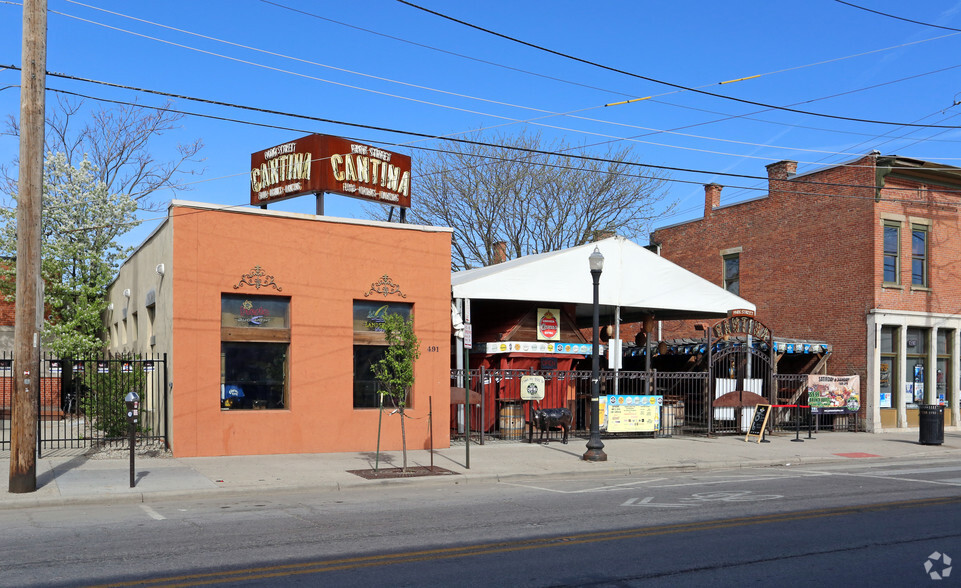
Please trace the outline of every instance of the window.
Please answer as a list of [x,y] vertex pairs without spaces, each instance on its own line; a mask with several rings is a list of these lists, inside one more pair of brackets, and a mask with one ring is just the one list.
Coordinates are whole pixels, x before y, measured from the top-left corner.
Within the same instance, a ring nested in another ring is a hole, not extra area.
[[946,405],[949,399],[947,386],[951,380],[950,359],[952,348],[952,342],[954,335],[954,331],[946,329],[938,329],[936,342],[937,348],[935,390],[936,397],[935,400],[937,404]]
[[131,315],[131,324],[130,322],[131,333],[130,340],[133,345],[136,345],[139,335],[139,330],[138,313],[134,311]]
[[732,254],[723,256],[723,266],[724,276],[723,285],[724,289],[736,295],[739,295],[739,254]]
[[898,326],[881,326],[881,333],[880,350],[881,354],[880,363],[880,395],[879,404],[880,408],[892,408],[897,406],[898,400],[896,396],[898,388],[898,367],[899,363],[898,356],[899,351]]
[[915,404],[924,403],[925,387],[925,370],[924,365],[926,361],[928,349],[928,329],[912,327],[906,329],[906,345],[907,349],[906,358],[906,372],[905,376],[907,387],[907,404],[913,409]]
[[883,283],[900,284],[900,223],[892,221],[885,221],[883,228]]
[[221,353],[221,407],[226,410],[245,409],[288,409],[288,357],[290,337],[289,310],[289,299],[278,297],[222,295]]
[[924,287],[928,287],[927,273],[928,275],[928,258],[927,254],[928,244],[928,227],[921,225],[912,225],[912,285]]
[[353,308],[354,351],[353,380],[353,408],[378,408],[379,404],[378,383],[375,378],[371,366],[383,358],[386,345],[384,333],[378,327],[386,315],[394,313],[402,315],[406,320],[411,314],[411,305],[402,303],[384,303],[372,301],[355,301]]
[[155,324],[155,306],[148,306],[146,310],[147,314],[147,336],[149,345],[155,345],[155,334],[154,330]]

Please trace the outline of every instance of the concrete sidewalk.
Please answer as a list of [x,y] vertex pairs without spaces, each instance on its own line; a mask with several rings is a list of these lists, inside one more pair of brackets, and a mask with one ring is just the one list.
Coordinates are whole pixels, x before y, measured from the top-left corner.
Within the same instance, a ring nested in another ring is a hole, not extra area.
[[[947,431],[942,445],[920,445],[917,432],[879,434],[819,432],[811,439],[782,433],[768,438],[769,443],[745,442],[743,437],[683,437],[644,439],[604,439],[607,462],[585,462],[580,458],[586,449],[584,439],[573,438],[567,446],[555,440],[545,445],[499,442],[470,446],[469,453],[463,444],[431,452],[424,450],[408,451],[408,466],[433,466],[451,471],[453,475],[379,479],[366,479],[350,471],[374,468],[375,453],[305,454],[199,458],[135,457],[135,487],[130,487],[129,452],[117,452],[112,459],[100,459],[83,455],[47,457],[37,460],[37,492],[22,494],[0,493],[0,508],[91,503],[142,502],[179,498],[210,497],[278,491],[334,491],[374,485],[458,484],[488,482],[533,475],[574,476],[600,473],[613,476],[633,475],[668,470],[697,470],[798,465],[832,461],[930,457],[961,459],[961,432]],[[401,451],[380,453],[379,468],[400,467]],[[2,459],[9,466],[9,451]]]

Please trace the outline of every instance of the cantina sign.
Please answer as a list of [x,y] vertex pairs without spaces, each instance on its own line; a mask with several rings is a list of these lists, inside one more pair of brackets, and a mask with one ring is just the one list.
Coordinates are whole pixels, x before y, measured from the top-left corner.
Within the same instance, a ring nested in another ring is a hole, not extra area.
[[250,196],[252,205],[263,205],[310,193],[329,192],[409,208],[411,200],[410,191],[411,157],[337,137],[314,134],[251,155]]
[[759,321],[752,317],[748,316],[731,316],[716,323],[711,329],[711,334],[714,339],[724,338],[730,335],[741,334],[750,335],[754,338],[771,343],[772,336],[770,330]]

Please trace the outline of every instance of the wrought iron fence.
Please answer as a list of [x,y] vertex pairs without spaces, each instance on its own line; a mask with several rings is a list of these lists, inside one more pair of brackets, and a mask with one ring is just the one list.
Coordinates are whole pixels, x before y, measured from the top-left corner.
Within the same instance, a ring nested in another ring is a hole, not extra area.
[[[451,408],[451,438],[463,438],[469,430],[473,441],[481,443],[491,439],[518,440],[528,439],[530,411],[537,408],[569,408],[573,414],[573,431],[582,435],[588,431],[590,424],[591,371],[519,370],[475,370],[451,370],[451,387],[472,392],[473,403],[468,410],[462,400]],[[705,372],[605,371],[599,373],[599,395],[657,395],[663,397],[657,436],[702,435],[722,433],[743,434],[753,414],[753,408],[719,409],[711,404],[709,374]],[[807,405],[807,375],[774,375],[776,405],[769,420],[769,429],[784,432],[800,431],[805,434],[809,426],[839,430],[863,430],[855,415],[845,418],[829,415],[812,415]],[[545,377],[545,398],[539,401],[522,401],[520,386],[521,378],[527,375],[540,375]],[[728,410],[732,413],[727,420],[719,419],[718,410]]]
[[[474,393],[473,404],[467,406],[462,402],[452,405],[451,424],[452,438],[463,437],[470,431],[473,440],[483,443],[490,439],[517,440],[526,439],[531,431],[529,424],[531,410],[545,408],[567,408],[572,412],[574,432],[585,434],[590,426],[591,372],[582,370],[572,371],[544,370],[451,370],[451,387]],[[599,395],[663,395],[663,405],[660,410],[660,428],[652,434],[666,436],[695,432],[700,423],[696,419],[688,421],[688,406],[699,406],[707,379],[706,374],[623,371],[605,371],[599,372]],[[539,375],[545,378],[545,395],[541,401],[525,401],[521,399],[521,378],[528,375]],[[610,437],[617,433],[605,433]]]
[[[37,413],[38,417],[37,448],[41,457],[44,450],[97,447],[124,443],[129,433],[124,398],[132,390],[140,396],[140,411],[137,435],[140,441],[168,445],[168,426],[166,404],[168,384],[166,354],[126,354],[68,359],[46,355],[41,356]],[[0,449],[10,449],[13,376],[11,354],[0,355]]]

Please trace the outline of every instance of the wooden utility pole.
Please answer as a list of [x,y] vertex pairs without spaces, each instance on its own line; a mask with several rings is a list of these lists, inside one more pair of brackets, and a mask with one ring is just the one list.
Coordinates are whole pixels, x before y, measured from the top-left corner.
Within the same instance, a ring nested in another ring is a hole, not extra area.
[[17,210],[16,300],[14,342],[14,381],[12,405],[9,491],[14,494],[36,491],[36,457],[40,379],[40,333],[43,307],[41,281],[41,214],[45,117],[46,36],[46,0],[23,0],[21,79],[19,176]]

